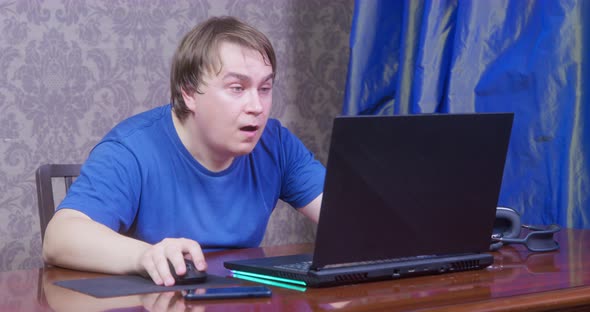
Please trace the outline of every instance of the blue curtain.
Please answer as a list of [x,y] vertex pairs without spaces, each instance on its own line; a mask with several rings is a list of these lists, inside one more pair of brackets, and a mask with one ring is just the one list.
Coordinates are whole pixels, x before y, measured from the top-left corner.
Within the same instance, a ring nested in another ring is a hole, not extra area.
[[343,115],[479,112],[515,112],[515,118],[500,197],[499,205],[511,207],[520,212],[524,222],[535,224],[557,223],[570,228],[590,228],[590,109],[590,0],[558,0],[535,1],[485,0],[462,1],[440,0],[422,1],[356,0],[350,41],[351,49]]

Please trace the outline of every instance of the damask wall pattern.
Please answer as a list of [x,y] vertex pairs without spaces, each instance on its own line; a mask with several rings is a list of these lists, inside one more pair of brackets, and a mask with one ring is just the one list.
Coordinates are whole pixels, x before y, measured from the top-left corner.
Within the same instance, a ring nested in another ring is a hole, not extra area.
[[[168,86],[170,59],[181,36],[207,17],[217,15],[233,15],[255,26],[268,35],[276,49],[278,60],[278,74],[274,90],[274,105],[271,115],[291,129],[322,162],[326,162],[332,119],[340,113],[348,59],[348,41],[354,0],[194,0],[178,1],[132,0],[93,1],[75,0],[0,0],[0,271],[41,266],[41,246],[34,174],[36,169],[43,163],[82,163],[90,150],[111,127],[129,116],[169,102]],[[280,202],[271,220],[263,245],[305,242],[311,241],[315,234],[315,226]]]

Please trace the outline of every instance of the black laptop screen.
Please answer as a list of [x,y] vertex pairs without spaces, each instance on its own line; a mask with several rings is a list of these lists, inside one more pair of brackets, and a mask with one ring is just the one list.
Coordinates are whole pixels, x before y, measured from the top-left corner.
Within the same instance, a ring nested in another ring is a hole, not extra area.
[[512,123],[513,114],[455,114],[357,117],[340,117],[335,119],[329,155],[323,201],[314,254],[314,265],[319,267],[330,264],[425,255],[444,255],[487,251],[499,194]]

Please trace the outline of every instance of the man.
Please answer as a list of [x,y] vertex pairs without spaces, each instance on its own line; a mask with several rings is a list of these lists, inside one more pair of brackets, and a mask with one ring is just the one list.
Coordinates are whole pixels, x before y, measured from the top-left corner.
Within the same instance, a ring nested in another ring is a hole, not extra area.
[[156,108],[125,120],[108,133],[91,152],[78,178],[48,225],[43,248],[44,260],[50,264],[82,270],[119,274],[137,273],[147,275],[158,285],[173,285],[174,281],[168,265],[169,260],[179,275],[185,274],[184,258],[191,258],[198,270],[207,270],[203,250],[224,248],[257,246],[261,241],[270,215],[278,199],[285,200],[309,218],[318,222],[325,170],[300,141],[276,120],[268,119],[272,104],[272,89],[276,71],[275,53],[268,39],[259,31],[231,17],[209,19],[188,33],[181,42],[173,58],[171,73],[171,104]]

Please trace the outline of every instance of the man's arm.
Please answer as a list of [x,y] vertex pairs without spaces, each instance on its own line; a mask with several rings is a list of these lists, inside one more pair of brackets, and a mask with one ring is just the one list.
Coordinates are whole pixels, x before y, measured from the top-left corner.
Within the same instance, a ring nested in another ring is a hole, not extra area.
[[301,213],[316,223],[318,223],[319,219],[321,205],[323,194],[324,193],[322,193],[313,200],[307,205],[297,210]]
[[169,286],[174,284],[174,280],[170,272],[167,260],[172,262],[178,274],[183,275],[186,271],[183,255],[189,254],[199,270],[206,270],[206,264],[201,248],[197,242],[187,239],[165,239],[157,244],[153,245],[122,235],[101,224],[90,219],[87,215],[72,209],[60,209],[53,217],[47,226],[43,248],[43,258],[46,263],[58,266],[81,270],[117,274],[128,274],[133,273],[148,274],[156,284]]

